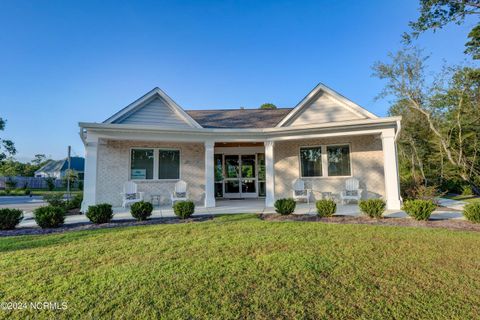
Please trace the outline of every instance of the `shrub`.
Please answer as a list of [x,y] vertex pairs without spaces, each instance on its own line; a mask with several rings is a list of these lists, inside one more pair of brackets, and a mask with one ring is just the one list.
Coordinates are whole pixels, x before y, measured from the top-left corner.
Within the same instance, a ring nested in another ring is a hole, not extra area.
[[173,206],[174,212],[179,218],[184,219],[189,217],[194,213],[195,207],[194,203],[191,201],[177,201]]
[[464,209],[463,213],[464,215],[469,221],[477,223],[480,223],[480,203],[470,203],[465,206]]
[[437,198],[442,196],[445,195],[445,192],[441,192],[438,188],[437,186],[433,185],[434,186],[429,186],[421,185],[416,188],[416,190],[415,199],[424,200],[430,201],[437,205],[438,205],[438,201]]
[[46,176],[45,181],[47,185],[47,189],[50,191],[53,191],[55,188],[55,178],[53,177],[47,177]]
[[10,177],[5,181],[5,186],[6,188],[4,189],[15,189],[17,185],[17,182]]
[[34,210],[34,218],[37,224],[42,228],[56,228],[60,226],[64,223],[65,215],[65,211],[63,207],[57,207],[49,205],[49,206],[40,207]]
[[18,225],[23,218],[23,211],[18,209],[14,209],[4,208],[0,210],[0,230],[9,230],[14,229],[16,225]]
[[81,194],[76,194],[69,200],[65,201],[65,206],[66,210],[70,210],[80,208],[83,200],[83,194],[79,193]]
[[331,199],[321,199],[323,200],[319,200],[316,202],[317,214],[321,217],[331,217],[336,211],[336,203]]
[[429,219],[432,212],[436,209],[436,205],[430,200],[416,199],[418,200],[406,200],[402,208],[407,214],[417,220],[425,220],[425,221]]
[[381,199],[370,199],[366,200],[361,200],[359,203],[359,207],[361,211],[361,212],[365,214],[371,218],[381,218],[384,211],[385,211],[386,205],[385,201]]
[[462,189],[462,195],[466,196],[470,196],[473,195],[473,190],[471,186],[469,185],[465,185]]
[[27,189],[24,190],[24,194],[27,196],[30,196],[31,194],[31,190],[27,188]]
[[153,210],[153,206],[152,203],[148,202],[140,201],[141,202],[132,203],[130,212],[133,217],[140,221],[146,220],[147,218],[151,216]]
[[96,224],[107,223],[113,218],[113,214],[112,207],[110,204],[103,203],[105,204],[101,204],[90,206],[89,206],[86,214],[87,218],[92,222]]
[[48,194],[43,196],[43,200],[49,204],[49,205],[59,207],[63,207],[65,204],[64,198],[62,193],[51,193],[53,194]]
[[274,205],[275,209],[276,212],[283,215],[287,215],[292,213],[295,211],[296,203],[294,199],[290,198],[282,198],[284,199],[279,199],[275,201]]

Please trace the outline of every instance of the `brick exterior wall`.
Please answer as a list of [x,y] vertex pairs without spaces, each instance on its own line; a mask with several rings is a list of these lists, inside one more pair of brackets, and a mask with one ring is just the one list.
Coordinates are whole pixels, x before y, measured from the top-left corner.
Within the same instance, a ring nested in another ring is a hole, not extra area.
[[[189,197],[199,205],[203,205],[204,197],[205,166],[204,161],[204,143],[172,143],[101,140],[98,146],[96,203],[106,202],[116,206],[121,206],[123,185],[129,178],[130,148],[179,148],[181,156],[181,179],[188,183]],[[362,197],[373,197],[384,196],[384,176],[382,142],[379,136],[364,136],[334,138],[312,139],[276,142],[274,147],[275,169],[275,199],[292,196],[292,182],[300,176],[299,151],[300,146],[312,146],[333,144],[350,143],[351,147],[352,176],[360,180],[360,186],[364,191]],[[147,181],[136,181],[140,192],[145,192],[145,200],[150,201],[152,194],[161,194],[163,204],[170,202],[170,193],[174,188],[175,181],[166,181],[151,180]],[[321,178],[304,178],[307,187],[317,191],[339,193],[345,186],[346,177],[323,177]],[[321,195],[315,191],[313,195],[317,200]]]
[[[385,196],[384,171],[383,162],[382,142],[379,136],[366,135],[360,136],[299,140],[294,141],[276,142],[274,147],[275,169],[275,198],[292,197],[292,182],[300,176],[299,150],[301,146],[313,146],[333,144],[350,143],[351,147],[352,176],[356,178],[360,181],[360,188],[363,188],[362,198]],[[337,194],[344,190],[346,177],[320,177],[318,178],[303,178],[307,188],[310,188],[318,192],[313,192],[313,196],[318,200],[321,196],[318,191],[323,192],[332,192]]]
[[[96,203],[110,203],[115,207],[121,206],[122,202],[121,192],[123,191],[123,185],[129,178],[130,148],[178,148],[180,151],[180,178],[188,183],[188,189],[189,197],[198,204],[203,203],[204,195],[204,147],[203,143],[173,143],[151,142],[125,141],[100,140],[98,147]],[[175,181],[167,181],[149,180],[147,181],[134,181],[137,183],[139,192],[145,192],[145,200],[150,201],[152,194],[158,194],[162,195],[162,203],[170,203],[170,193],[174,188]]]

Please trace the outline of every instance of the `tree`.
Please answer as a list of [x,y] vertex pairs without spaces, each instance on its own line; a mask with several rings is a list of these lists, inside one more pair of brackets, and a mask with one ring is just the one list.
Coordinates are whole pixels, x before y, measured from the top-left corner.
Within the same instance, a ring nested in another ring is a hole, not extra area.
[[277,109],[277,106],[271,103],[266,103],[262,104],[259,108],[260,109]]
[[33,157],[35,158],[31,161],[33,165],[41,167],[39,166],[43,165],[47,160],[47,158],[45,154],[37,154]]
[[[12,156],[16,154],[16,150],[14,146],[14,144],[11,140],[1,139],[0,137],[0,161],[6,159],[8,155]],[[0,131],[3,131],[5,128],[6,122],[7,121],[0,117]]]
[[[420,51],[414,48],[402,50],[395,54],[389,54],[390,62],[377,62],[374,66],[374,74],[381,79],[385,80],[386,84],[380,96],[383,97],[390,96],[394,98],[394,104],[390,110],[391,114],[399,114],[405,117],[404,128],[399,145],[401,149],[399,153],[404,163],[410,161],[412,170],[421,172],[423,179],[459,178],[465,183],[471,186],[476,194],[480,194],[480,129],[478,125],[480,118],[480,69],[465,67],[456,67],[446,68],[432,81],[428,80],[425,63],[427,59]],[[430,167],[429,173],[425,173],[426,167]]]
[[[417,38],[422,33],[428,30],[432,30],[435,31],[442,28],[450,23],[454,23],[459,24],[463,23],[467,16],[478,16],[480,13],[480,0],[420,0],[420,17],[415,21],[410,22],[409,24],[413,31],[404,34],[404,39],[408,44],[412,38]],[[478,23],[470,32],[468,36],[470,40],[465,44],[466,48],[465,53],[470,54],[475,59],[480,59],[480,26]]]
[[72,169],[67,169],[62,179],[62,183],[64,187],[66,187],[68,183],[69,181],[72,188],[74,185],[78,180],[79,179],[78,172]]

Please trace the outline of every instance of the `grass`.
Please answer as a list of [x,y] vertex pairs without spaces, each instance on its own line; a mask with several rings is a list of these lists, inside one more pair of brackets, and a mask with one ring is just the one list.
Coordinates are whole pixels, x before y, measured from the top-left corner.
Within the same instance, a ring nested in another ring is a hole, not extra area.
[[67,302],[69,308],[59,311],[0,311],[0,317],[22,319],[34,316],[41,318],[154,318],[287,318],[442,319],[476,318],[480,313],[480,233],[416,228],[289,222],[266,222],[252,215],[220,216],[208,222],[106,229],[52,235],[0,238],[0,301],[54,301]]
[[448,195],[444,197],[446,198],[454,200],[463,201],[469,203],[471,203],[480,202],[480,197],[473,195]]

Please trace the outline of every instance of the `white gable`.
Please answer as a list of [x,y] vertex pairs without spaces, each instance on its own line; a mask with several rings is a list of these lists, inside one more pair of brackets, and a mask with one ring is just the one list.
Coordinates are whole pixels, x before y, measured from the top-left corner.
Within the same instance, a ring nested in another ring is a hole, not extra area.
[[365,119],[367,118],[365,116],[355,113],[337,101],[327,96],[325,93],[321,92],[294,117],[288,124],[289,126],[310,125],[331,122]]
[[368,119],[376,119],[378,117],[359,106],[333,90],[322,84],[319,84],[277,125],[277,127],[292,126],[312,125],[324,123]]
[[158,88],[155,88],[128,106],[124,108],[108,119],[103,123],[125,124],[150,125],[156,125],[168,127],[185,128],[201,128],[201,126],[193,119],[167,95],[163,91]]
[[113,122],[113,123],[128,124],[141,124],[156,125],[172,127],[192,127],[167,105],[166,102],[156,96],[155,98],[127,114],[123,117]]

